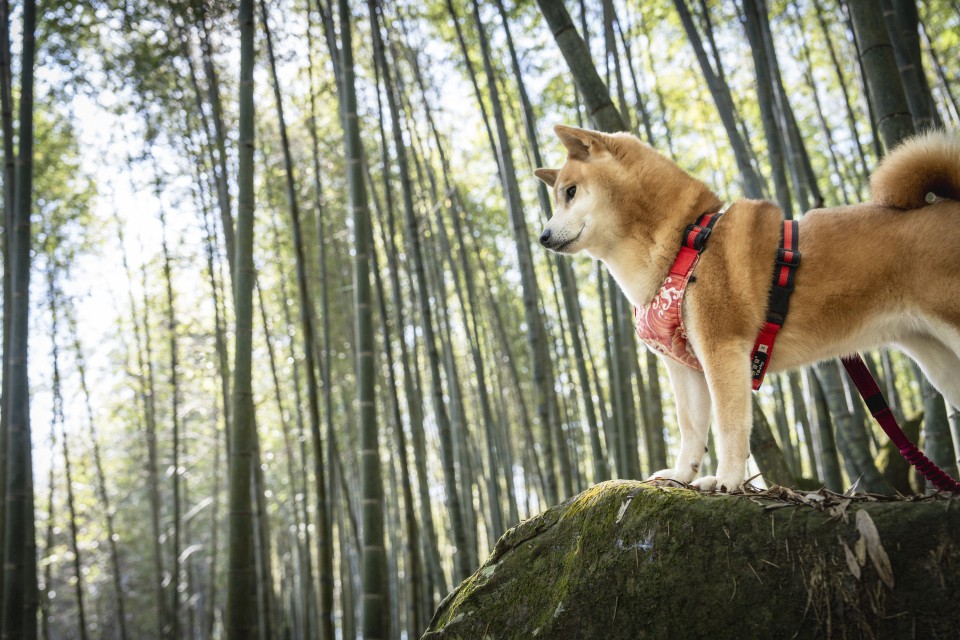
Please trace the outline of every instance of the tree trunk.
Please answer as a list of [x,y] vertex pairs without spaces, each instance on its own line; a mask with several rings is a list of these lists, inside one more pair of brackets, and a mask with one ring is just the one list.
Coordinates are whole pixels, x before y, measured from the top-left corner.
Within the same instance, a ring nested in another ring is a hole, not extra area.
[[[221,442],[231,430],[230,395],[230,369],[227,351],[223,303],[223,297],[217,277],[217,269],[220,265],[214,260],[217,244],[216,224],[211,220],[207,207],[202,207],[205,235],[204,245],[214,310],[214,323],[215,347],[217,354],[217,366],[221,389],[221,406],[223,414],[223,432],[219,430],[217,420],[212,421],[214,444],[213,453],[213,503],[210,516],[211,530],[210,551],[207,562],[208,593],[206,597],[206,608],[203,614],[205,620],[204,639],[212,636],[216,608],[219,564],[220,499],[221,477],[220,471],[221,457]],[[222,267],[219,282],[223,282]]]
[[753,425],[750,434],[750,450],[767,484],[778,484],[784,486],[796,486],[797,478],[791,471],[782,450],[777,444],[769,423],[759,403],[758,397],[754,394],[752,398]]
[[[600,431],[591,391],[592,384],[586,366],[577,288],[570,262],[561,256],[553,256],[553,262],[557,269],[564,305],[571,328],[570,334],[579,379],[583,391],[582,395],[587,421],[591,446],[595,482],[610,479],[610,470],[601,446]],[[515,48],[507,14],[502,0],[497,0],[497,5],[503,26],[522,109],[523,119],[533,163],[537,169],[543,165],[537,133],[535,114],[524,83],[519,57]],[[544,183],[537,181],[537,195],[544,218],[550,219],[552,210],[549,193]]]
[[888,152],[901,140],[914,132],[913,121],[900,78],[891,41],[884,22],[881,4],[873,0],[848,0],[847,3],[858,49],[864,70],[864,77],[875,112],[875,118],[885,147]]
[[[402,540],[405,588],[406,616],[408,637],[414,638],[422,627],[421,576],[422,568],[418,551],[420,536],[415,514],[416,510],[414,503],[406,440],[399,402],[400,395],[394,372],[394,361],[391,331],[383,284],[378,265],[377,254],[372,251],[373,268],[381,330],[383,337],[390,402],[397,453],[399,457],[400,473],[400,491],[403,497]],[[375,15],[375,8],[371,6],[371,16]]]
[[229,570],[226,629],[229,640],[251,639],[258,632],[260,613],[258,606],[254,546],[254,523],[253,466],[257,461],[253,397],[251,385],[254,264],[253,260],[254,192],[254,153],[255,147],[253,77],[255,21],[253,0],[241,0],[239,7],[240,39],[240,82],[239,89],[238,210],[237,215],[234,293],[235,315],[235,358],[233,392],[234,433],[231,439],[229,482],[230,521],[229,534]]
[[314,478],[316,494],[317,541],[320,577],[320,600],[319,635],[322,640],[331,640],[334,636],[332,621],[332,533],[328,508],[326,477],[320,419],[319,401],[315,359],[318,352],[313,304],[307,274],[307,262],[299,207],[297,197],[293,162],[283,109],[283,104],[265,1],[260,0],[260,4],[265,40],[270,68],[283,156],[286,195],[292,229],[301,330],[303,334],[309,419],[314,462]]
[[75,314],[68,305],[65,313],[74,353],[75,365],[83,398],[92,449],[92,454],[96,480],[96,492],[105,518],[107,545],[109,554],[114,592],[116,611],[113,617],[118,627],[120,640],[127,640],[125,593],[122,583],[123,579],[118,544],[119,537],[116,533],[114,513],[107,486],[106,475],[103,467],[99,436],[96,425],[96,419],[86,375],[86,360],[80,340]]
[[152,359],[152,343],[149,322],[145,264],[141,270],[143,297],[143,323],[142,332],[134,294],[134,279],[127,255],[124,228],[118,213],[114,211],[123,268],[128,282],[128,293],[136,356],[135,369],[138,373],[138,394],[142,410],[142,428],[147,451],[146,469],[146,481],[150,507],[151,533],[152,586],[156,607],[157,638],[162,638],[167,621],[167,609],[163,591],[164,577],[160,517],[161,505],[159,489],[158,455],[156,444],[156,423],[154,381]]
[[[14,194],[16,158],[14,143],[12,83],[10,40],[10,11],[9,0],[0,0],[0,130],[3,140],[3,200],[3,234],[2,243],[3,265],[2,286],[3,290],[2,353],[2,371],[0,377],[0,554],[4,553],[6,534],[7,452],[9,433],[9,401],[11,338],[13,296],[12,275],[14,223]],[[0,574],[0,620],[3,612],[5,578]]]
[[[960,608],[955,606],[955,594],[960,588],[960,572],[948,569],[960,562],[960,510],[948,509],[946,497],[915,502],[843,497],[829,492],[797,493],[788,490],[740,495],[704,495],[684,489],[658,488],[635,482],[614,481],[600,484],[507,532],[483,566],[442,603],[422,640],[492,637],[604,638],[727,637],[734,628],[739,637],[781,637],[787,633],[801,637],[948,637],[960,626]],[[776,592],[777,607],[762,605]]]
[[812,3],[822,32],[824,41],[834,69],[843,98],[846,116],[851,136],[855,144],[860,162],[857,173],[860,187],[859,192],[862,192],[868,178],[867,162],[866,155],[860,140],[857,128],[858,118],[854,112],[846,79],[826,21],[821,3]]
[[226,251],[232,283],[236,277],[235,258],[236,250],[235,227],[229,190],[226,145],[226,133],[223,118],[218,78],[214,61],[209,26],[206,13],[206,2],[199,0],[191,0],[200,37],[203,68],[207,83],[207,98],[210,105],[214,129],[214,140],[216,152],[213,162],[213,171],[217,194],[217,200],[220,211]]
[[[424,540],[424,553],[433,585],[429,593],[429,604],[432,609],[438,591],[444,596],[448,591],[447,580],[441,564],[438,537],[433,514],[433,501],[430,496],[430,481],[427,470],[422,388],[411,365],[411,354],[405,339],[399,339],[399,344],[404,392],[408,409],[408,417],[411,430],[411,439]],[[403,302],[401,297],[402,289],[400,278],[401,268],[396,240],[397,232],[392,204],[392,191],[385,187],[387,225],[380,224],[381,232],[387,255],[393,311],[398,327],[406,327]],[[436,130],[426,101],[424,101],[428,121],[436,136]],[[383,153],[387,158],[385,133],[382,137]],[[416,66],[414,70],[418,84],[421,80]],[[385,180],[390,178],[386,173]]]
[[953,478],[958,478],[957,457],[949,423],[947,406],[943,397],[930,383],[926,378],[921,376],[920,387],[924,402],[923,425],[923,448],[926,455],[949,476]]
[[172,428],[172,453],[171,457],[172,477],[172,537],[171,541],[172,577],[169,588],[170,617],[169,638],[180,638],[180,587],[181,575],[180,544],[181,538],[180,437],[181,439],[179,376],[177,326],[174,305],[171,258],[166,236],[167,228],[165,210],[162,204],[160,176],[159,169],[154,158],[155,190],[157,201],[161,203],[159,213],[164,278],[166,297],[166,318],[168,337],[171,400],[170,417]]
[[944,126],[939,116],[922,63],[919,30],[919,15],[915,0],[882,0],[883,15],[894,51],[897,66],[909,108],[912,115],[914,127],[917,131]]
[[770,57],[764,42],[761,23],[767,19],[765,11],[758,0],[744,0],[743,5],[746,30],[754,63],[758,97],[762,123],[767,143],[767,150],[777,203],[784,212],[786,219],[793,218],[793,206],[790,188],[787,179],[783,132],[779,125],[781,118],[776,101],[772,80],[773,76],[770,66]]
[[818,364],[816,372],[824,391],[829,412],[836,424],[836,437],[838,447],[843,456],[850,482],[857,483],[857,488],[872,493],[890,493],[892,489],[879,473],[876,467],[870,447],[869,437],[862,421],[858,420],[847,399],[840,376],[839,365],[835,359]]
[[[510,140],[508,135],[496,77],[491,60],[490,48],[480,15],[478,2],[474,1],[472,6],[496,131],[496,143],[493,150],[496,157],[502,185],[506,194],[506,203],[520,270],[527,337],[533,369],[533,382],[540,425],[544,431],[543,440],[548,469],[546,476],[548,500],[554,502],[561,490],[565,496],[572,494],[572,478],[567,438],[559,417],[559,409],[554,391],[554,373],[548,338],[539,304],[540,295],[516,174]],[[448,9],[456,21],[456,15],[452,2],[448,0]],[[558,466],[562,487],[557,487],[555,473]],[[460,40],[465,58],[468,54],[461,34]],[[484,100],[477,89],[477,101]]]
[[736,111],[730,91],[720,69],[718,60],[718,72],[714,71],[707,56],[702,40],[694,24],[685,0],[674,0],[674,4],[689,39],[715,103],[722,123],[727,133],[743,183],[744,194],[749,198],[761,198],[763,193],[762,180],[751,162],[747,142],[738,129]]
[[538,5],[570,70],[577,88],[583,100],[594,126],[599,130],[609,132],[628,131],[626,122],[613,103],[608,89],[598,74],[590,55],[588,47],[576,29],[563,3],[552,0],[537,0]]
[[354,302],[356,329],[356,368],[361,460],[361,483],[363,530],[363,594],[361,631],[364,638],[372,640],[389,637],[389,599],[387,591],[386,561],[383,524],[383,488],[376,409],[376,377],[374,357],[373,316],[370,274],[371,250],[370,216],[363,173],[362,150],[356,100],[350,8],[347,0],[339,0],[342,83],[340,95],[344,130],[345,154],[348,164],[349,203],[354,223]]
[[[48,299],[51,321],[51,335],[52,395],[53,401],[51,431],[54,435],[58,424],[60,428],[62,453],[64,462],[64,479],[69,517],[70,547],[71,552],[77,617],[76,623],[80,640],[86,640],[88,636],[84,599],[82,555],[78,541],[79,533],[73,478],[73,473],[67,432],[65,428],[64,403],[60,370],[59,328],[60,320],[59,296],[56,287],[54,257],[48,253],[47,283],[48,287]],[[51,590],[48,583],[46,589]]]
[[804,372],[807,387],[810,391],[807,404],[815,408],[814,430],[815,448],[817,456],[816,460],[820,476],[826,489],[833,491],[840,491],[844,490],[844,485],[829,406],[823,386],[812,367]]
[[30,398],[28,375],[29,289],[31,262],[31,223],[33,156],[33,110],[36,4],[35,0],[25,0],[23,7],[23,35],[19,127],[19,143],[12,234],[9,241],[12,271],[11,284],[12,290],[9,356],[4,378],[10,377],[7,411],[7,469],[2,626],[2,638],[10,640],[36,638],[38,596],[36,543],[34,537],[34,505],[32,445],[29,402]]

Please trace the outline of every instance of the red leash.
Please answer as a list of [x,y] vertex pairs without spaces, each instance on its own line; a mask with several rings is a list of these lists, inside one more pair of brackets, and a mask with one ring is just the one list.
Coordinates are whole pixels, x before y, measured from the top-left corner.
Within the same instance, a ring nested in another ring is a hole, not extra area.
[[907,461],[940,490],[960,493],[960,484],[927,458],[907,437],[899,426],[875,380],[860,356],[855,354],[841,358],[842,363],[874,418],[879,424]]

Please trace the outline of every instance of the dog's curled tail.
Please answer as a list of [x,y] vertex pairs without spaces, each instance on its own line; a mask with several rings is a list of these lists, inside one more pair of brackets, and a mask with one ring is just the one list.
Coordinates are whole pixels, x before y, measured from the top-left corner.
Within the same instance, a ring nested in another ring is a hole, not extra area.
[[921,208],[934,200],[927,195],[931,193],[936,197],[960,200],[960,135],[942,130],[932,130],[905,140],[886,156],[871,176],[872,199],[879,204],[905,209]]

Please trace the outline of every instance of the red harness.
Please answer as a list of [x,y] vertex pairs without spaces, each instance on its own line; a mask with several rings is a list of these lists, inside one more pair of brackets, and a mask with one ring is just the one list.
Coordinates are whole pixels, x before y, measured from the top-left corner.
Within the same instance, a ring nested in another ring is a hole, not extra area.
[[702,371],[702,366],[688,341],[686,328],[683,322],[682,305],[685,292],[713,226],[723,214],[718,212],[701,215],[695,224],[689,226],[685,229],[683,244],[662,286],[651,302],[641,308],[635,307],[634,311],[636,332],[640,339],[654,350],[692,368]]
[[[682,315],[682,301],[688,284],[713,227],[723,214],[716,212],[702,215],[696,222],[686,228],[681,248],[661,288],[651,302],[641,308],[634,308],[637,335],[652,349],[697,370],[704,370],[688,341]],[[798,246],[799,227],[796,221],[785,219],[768,300],[766,321],[760,331],[751,355],[752,384],[754,391],[760,387],[768,366],[776,337],[784,324],[794,283],[795,273],[800,261]],[[855,354],[841,359],[848,373],[875,419],[909,462],[925,477],[940,490],[960,493],[960,484],[944,472],[915,446],[900,429],[877,384],[859,355]]]
[[[662,286],[651,302],[641,308],[635,308],[635,326],[638,337],[652,349],[696,370],[704,370],[689,342],[683,320],[682,305],[686,289],[714,226],[723,214],[715,212],[701,215],[696,222],[685,229],[682,246]],[[767,318],[759,334],[751,356],[752,382],[754,391],[760,387],[766,371],[776,337],[784,322],[788,307],[789,297],[794,285],[794,273],[800,261],[800,254],[797,249],[798,229],[796,221],[785,221],[768,303]]]

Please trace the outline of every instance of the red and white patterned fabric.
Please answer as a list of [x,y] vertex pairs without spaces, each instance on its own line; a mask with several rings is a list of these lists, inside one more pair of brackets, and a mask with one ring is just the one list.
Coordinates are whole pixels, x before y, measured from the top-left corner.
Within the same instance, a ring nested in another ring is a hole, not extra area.
[[652,349],[701,372],[703,368],[687,338],[687,333],[683,322],[682,305],[686,287],[700,256],[696,255],[685,273],[676,273],[672,270],[655,296],[646,306],[635,308],[635,327],[638,337]]

